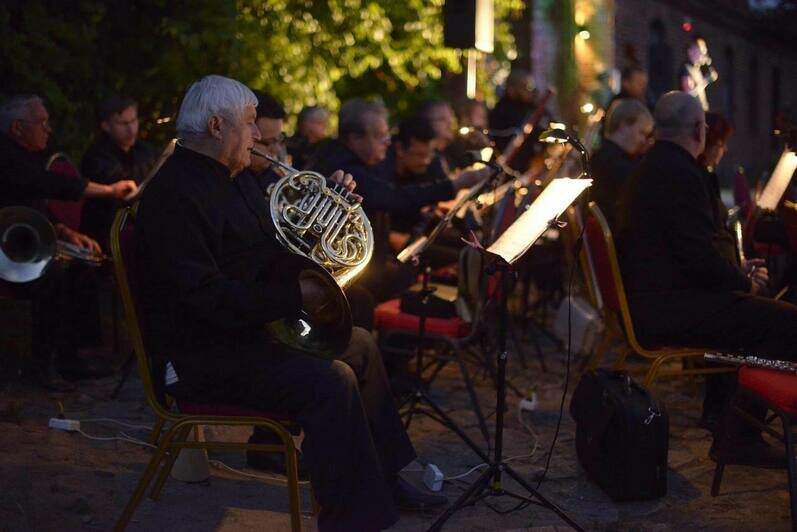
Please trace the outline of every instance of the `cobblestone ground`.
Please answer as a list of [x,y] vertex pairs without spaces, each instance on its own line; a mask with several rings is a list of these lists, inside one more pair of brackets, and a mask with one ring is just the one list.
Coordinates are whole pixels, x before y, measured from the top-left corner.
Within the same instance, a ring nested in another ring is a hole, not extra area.
[[[110,530],[149,459],[149,450],[138,445],[117,441],[92,441],[79,435],[48,429],[46,420],[57,413],[56,399],[64,403],[67,417],[81,419],[109,417],[135,424],[149,424],[152,419],[144,400],[140,382],[133,376],[116,399],[108,399],[116,381],[112,379],[82,383],[78,392],[59,396],[50,395],[16,378],[7,379],[0,396],[0,531]],[[658,389],[671,414],[668,494],[659,500],[616,505],[586,478],[575,457],[574,424],[565,410],[547,478],[539,489],[586,529],[611,531],[642,530],[788,530],[789,518],[786,471],[766,471],[743,467],[727,468],[721,497],[710,497],[709,490],[714,464],[707,457],[710,435],[696,426],[700,410],[700,382],[679,381],[661,384]],[[214,468],[210,481],[189,485],[170,479],[158,503],[145,499],[136,512],[129,530],[180,531],[287,530],[287,498],[283,488]],[[539,397],[539,409],[519,416],[517,395],[509,394],[505,452],[518,472],[533,483],[540,476],[557,422],[565,371],[564,356],[551,342],[543,342],[548,371],[543,373],[536,358],[527,352],[529,369],[524,369],[513,351],[509,374],[514,384],[524,392],[534,387]],[[485,500],[454,514],[445,530],[492,531],[553,530],[567,529],[551,511],[532,505],[508,512],[517,502],[506,498]],[[437,464],[447,476],[462,475],[480,462],[454,434],[426,418],[415,418],[409,431],[423,461]],[[432,386],[432,397],[477,441],[482,442],[458,369],[446,368]],[[435,520],[435,514],[404,513],[393,531],[425,530]],[[478,394],[492,425],[495,396],[491,382],[477,374]],[[479,474],[444,483],[443,491],[452,501]],[[99,436],[112,436],[117,430],[108,424],[83,422],[85,432]],[[211,456],[235,468],[245,468],[245,458],[240,452]],[[411,464],[405,475],[420,484],[422,463]],[[246,437],[247,433],[230,430],[214,435],[225,438]],[[574,360],[570,391],[577,381],[580,359]],[[309,515],[309,489],[303,488],[303,503]],[[517,493],[523,493],[510,479],[504,487]],[[144,437],[147,431],[127,430],[131,436]],[[306,529],[315,530],[313,519],[306,517]]]

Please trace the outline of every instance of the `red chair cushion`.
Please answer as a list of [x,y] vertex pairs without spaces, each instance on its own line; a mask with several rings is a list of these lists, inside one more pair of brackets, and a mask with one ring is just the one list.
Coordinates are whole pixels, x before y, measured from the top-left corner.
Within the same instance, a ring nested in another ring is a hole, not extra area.
[[617,294],[617,285],[611,269],[610,260],[610,249],[604,236],[600,224],[596,218],[590,215],[587,218],[585,226],[586,240],[588,244],[588,248],[593,264],[598,285],[604,305],[612,311],[620,313],[620,303]]
[[738,382],[741,386],[765,399],[792,416],[797,416],[797,375],[782,371],[760,368],[742,367],[739,372]]
[[[415,315],[400,312],[400,299],[396,298],[380,304],[375,308],[375,326],[379,329],[395,329],[403,331],[418,331],[420,318]],[[426,318],[426,333],[453,338],[459,338],[467,335],[470,328],[467,322],[458,317],[451,318]]]
[[177,403],[180,413],[188,415],[211,416],[244,417],[253,417],[266,418],[283,422],[289,422],[293,421],[289,416],[283,413],[277,413],[269,411],[258,410],[246,407],[234,405],[212,404],[204,404],[181,400],[178,400]]

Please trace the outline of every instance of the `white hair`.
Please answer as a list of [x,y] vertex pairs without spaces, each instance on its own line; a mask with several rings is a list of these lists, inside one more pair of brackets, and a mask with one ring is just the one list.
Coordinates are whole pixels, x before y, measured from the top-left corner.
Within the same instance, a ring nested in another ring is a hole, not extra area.
[[0,132],[9,133],[11,128],[12,123],[17,120],[28,118],[32,109],[37,104],[43,104],[42,100],[39,96],[33,95],[24,95],[22,96],[16,96],[0,106]]
[[209,75],[191,84],[182,102],[176,121],[177,134],[180,138],[201,136],[207,133],[209,119],[215,115],[236,122],[242,120],[244,110],[248,105],[257,106],[258,102],[254,93],[242,83],[236,80],[217,75]]

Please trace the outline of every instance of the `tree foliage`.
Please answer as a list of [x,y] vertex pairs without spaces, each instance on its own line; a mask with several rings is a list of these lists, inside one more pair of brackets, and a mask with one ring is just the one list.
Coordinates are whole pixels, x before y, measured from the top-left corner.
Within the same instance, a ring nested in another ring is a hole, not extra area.
[[[169,119],[176,114],[181,96],[192,81],[214,72],[236,78],[252,86],[272,91],[293,114],[306,104],[319,104],[336,111],[341,100],[353,96],[380,96],[395,112],[404,113],[421,99],[440,95],[443,73],[460,71],[462,62],[458,51],[444,48],[441,11],[444,0],[329,0],[325,3],[311,0],[77,0],[66,2],[55,0],[7,0],[0,4],[0,28],[5,36],[0,45],[0,73],[5,81],[0,93],[3,98],[20,93],[36,93],[45,97],[56,124],[55,145],[79,154],[87,144],[95,127],[94,107],[98,100],[114,92],[129,94],[139,101],[143,133],[160,142],[174,134]],[[496,0],[496,59],[501,63],[513,55],[513,42],[507,25],[501,22],[512,10],[523,8],[520,0]]]

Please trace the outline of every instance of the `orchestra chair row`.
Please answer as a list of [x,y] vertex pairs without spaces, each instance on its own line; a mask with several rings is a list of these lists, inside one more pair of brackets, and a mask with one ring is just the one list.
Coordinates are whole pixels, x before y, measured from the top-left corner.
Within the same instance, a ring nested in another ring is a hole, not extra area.
[[[588,283],[594,281],[595,285],[588,291],[601,301],[600,309],[604,319],[605,332],[589,363],[589,369],[595,369],[601,362],[613,339],[622,339],[625,345],[621,348],[614,369],[623,369],[628,355],[635,353],[651,362],[642,384],[647,388],[651,388],[660,377],[680,377],[731,372],[735,370],[730,367],[695,367],[694,362],[702,359],[706,349],[687,348],[668,346],[645,347],[641,345],[636,336],[631,313],[627,300],[613,236],[604,216],[595,202],[589,202],[584,230],[584,243],[580,252],[586,256],[580,258],[580,264],[589,270],[583,272]],[[681,368],[664,370],[663,366],[672,362],[681,362]]]
[[[150,441],[155,448],[148,464],[115,526],[116,531],[124,530],[150,484],[155,481],[149,496],[156,501],[181,449],[261,451],[284,454],[287,466],[287,480],[291,529],[295,532],[302,530],[297,454],[289,429],[292,420],[288,416],[225,404],[199,404],[176,400],[177,410],[164,406],[173,403],[171,399],[159,393],[154,383],[151,361],[142,332],[138,301],[138,278],[139,270],[134,253],[134,233],[135,207],[126,207],[118,210],[111,231],[111,250],[118,286],[123,304],[127,330],[135,352],[139,375],[144,387],[146,399],[156,419]],[[271,431],[279,437],[281,444],[256,444],[244,442],[197,441],[188,438],[191,431],[206,426],[239,426],[260,427]]]
[[[738,380],[737,397],[745,396],[760,404],[764,405],[774,413],[774,418],[778,418],[782,425],[782,433],[751,416],[734,401],[731,405],[732,412],[751,425],[773,436],[784,444],[786,456],[791,519],[791,531],[797,532],[797,464],[795,456],[795,445],[794,424],[797,419],[797,375],[784,371],[752,367],[743,367],[739,369]],[[719,495],[721,481],[726,464],[718,460],[716,466],[711,491],[712,496]]]

